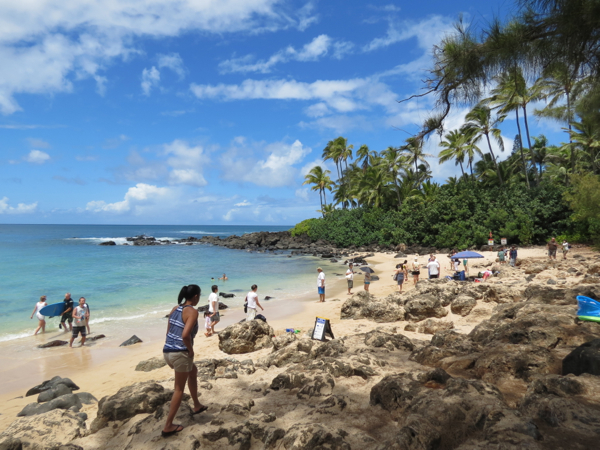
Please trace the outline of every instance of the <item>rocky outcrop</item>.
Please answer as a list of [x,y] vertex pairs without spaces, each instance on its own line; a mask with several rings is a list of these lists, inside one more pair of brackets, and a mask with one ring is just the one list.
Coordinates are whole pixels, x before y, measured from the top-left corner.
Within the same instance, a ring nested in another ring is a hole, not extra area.
[[426,295],[412,300],[408,300],[404,305],[406,313],[406,319],[410,321],[416,322],[430,318],[441,318],[447,316],[448,312],[443,306],[441,301],[433,295]]
[[[198,306],[197,310],[202,313],[209,310],[209,305]],[[221,302],[218,302],[219,307],[219,311],[223,310],[228,309],[228,306],[225,304]],[[231,297],[235,296],[233,295],[235,294],[230,294]]]
[[595,339],[579,346],[566,356],[562,362],[562,374],[566,375],[570,374],[579,375],[586,373],[594,375],[600,375],[600,339]]
[[23,417],[16,420],[5,430],[0,435],[0,448],[15,449],[46,450],[59,447],[65,445],[77,438],[83,437],[88,433],[85,427],[85,419],[75,412],[57,409],[41,415],[37,415],[30,417]]
[[395,334],[387,333],[382,331],[374,330],[366,334],[364,341],[365,345],[375,347],[377,348],[384,347],[390,350],[401,349],[408,351],[413,351],[415,347],[411,340],[407,337],[401,334]]
[[102,398],[98,405],[98,411],[96,419],[92,422],[91,427],[92,432],[96,432],[105,427],[109,421],[121,421],[132,417],[138,414],[149,413],[155,412],[158,408],[171,399],[173,392],[169,390],[165,390],[162,386],[154,382],[136,383],[136,384],[122,388],[116,394]]
[[454,323],[450,321],[446,321],[431,319],[427,319],[418,324],[417,331],[424,334],[435,334],[439,332],[451,330],[454,328]]
[[167,365],[166,361],[165,361],[164,357],[156,357],[143,361],[139,362],[134,370],[138,371],[149,372],[163,367]]
[[265,322],[257,320],[243,322],[229,326],[219,333],[219,349],[224,352],[230,354],[238,354],[249,353],[264,348],[268,348],[273,346],[272,337],[275,335],[273,329]]
[[239,361],[233,358],[226,358],[224,359],[205,359],[195,362],[198,370],[198,379],[203,381],[214,380],[221,378],[232,379],[237,379],[239,375],[252,375],[256,370],[253,361],[250,359]]
[[600,325],[593,323],[582,323],[576,320],[576,308],[569,306],[550,305],[525,302],[515,304],[499,305],[490,319],[484,321],[475,327],[469,336],[475,341],[483,346],[498,343],[525,344],[536,345],[550,349],[560,347],[580,345],[594,338],[600,329]]
[[341,319],[369,319],[379,323],[392,322],[404,320],[405,314],[404,308],[400,304],[399,296],[393,295],[383,298],[377,298],[365,291],[360,291],[349,299],[344,302],[341,309]]

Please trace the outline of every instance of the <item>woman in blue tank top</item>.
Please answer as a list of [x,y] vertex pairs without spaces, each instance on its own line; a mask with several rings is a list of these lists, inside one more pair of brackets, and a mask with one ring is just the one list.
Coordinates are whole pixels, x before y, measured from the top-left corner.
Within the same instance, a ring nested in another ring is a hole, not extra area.
[[173,308],[169,316],[165,345],[163,349],[163,354],[166,362],[175,372],[175,386],[165,426],[162,432],[163,437],[171,436],[178,432],[183,430],[183,426],[172,423],[181,403],[185,386],[188,382],[190,394],[194,403],[194,415],[204,411],[209,408],[201,404],[198,399],[197,369],[193,362],[194,355],[193,340],[198,331],[198,311],[193,307],[198,304],[201,292],[200,286],[190,285],[182,288],[178,297],[178,306]]

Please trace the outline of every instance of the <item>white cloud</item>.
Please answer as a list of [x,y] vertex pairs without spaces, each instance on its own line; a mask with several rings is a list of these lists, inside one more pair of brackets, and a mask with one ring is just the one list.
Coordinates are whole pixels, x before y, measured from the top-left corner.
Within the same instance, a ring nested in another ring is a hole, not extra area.
[[180,185],[182,184],[194,186],[205,186],[207,182],[204,177],[202,172],[204,166],[209,160],[201,146],[190,146],[186,141],[176,140],[171,143],[163,146],[164,150],[163,154],[168,156],[167,163],[172,169],[169,174],[169,183],[173,185]]
[[253,72],[266,73],[270,72],[275,65],[292,61],[298,61],[302,62],[315,61],[329,53],[333,48],[333,57],[339,59],[352,50],[353,44],[345,41],[335,41],[329,36],[323,34],[316,37],[310,42],[298,50],[291,46],[277,52],[266,60],[254,61],[254,55],[248,55],[223,61],[219,65],[221,72],[226,73],[240,72],[244,73]]
[[181,57],[178,53],[173,53],[168,55],[160,54],[158,60],[158,64],[159,68],[168,68],[174,72],[178,75],[180,79],[185,78],[186,70]]
[[253,146],[257,148],[258,144],[248,144],[243,138],[237,138],[230,149],[221,156],[222,171],[224,179],[232,181],[246,181],[260,186],[277,187],[293,184],[298,173],[296,165],[301,163],[305,156],[312,150],[303,146],[297,139],[292,145],[279,142],[264,146],[261,151],[268,156],[258,159],[252,155]]
[[31,150],[27,156],[25,157],[25,161],[36,164],[42,164],[46,162],[50,159],[50,155],[45,152],[38,150]]
[[4,197],[0,199],[0,214],[29,214],[34,213],[37,209],[37,202],[29,204],[20,203],[15,207],[8,205],[9,197]]
[[125,58],[140,51],[133,46],[139,37],[174,37],[193,30],[217,34],[239,32],[259,33],[292,27],[304,29],[315,20],[311,5],[293,13],[278,0],[230,0],[208,1],[186,0],[149,0],[136,2],[93,0],[82,0],[75,4],[59,0],[33,0],[23,2],[3,1],[0,9],[0,113],[10,114],[21,109],[14,96],[21,93],[42,94],[72,91],[73,80],[93,78],[101,95],[106,90],[107,78],[101,74],[116,58]]
[[236,213],[239,212],[239,209],[235,208],[230,210],[221,218],[226,221],[232,221]]
[[393,18],[388,19],[388,28],[385,37],[376,38],[363,47],[363,51],[367,52],[392,45],[396,43],[414,38],[417,38],[418,47],[429,52],[447,33],[453,30],[453,21],[445,17],[435,15],[425,20],[416,22],[402,21],[398,21]]
[[156,67],[152,66],[151,69],[144,68],[142,72],[142,78],[141,87],[143,92],[146,96],[150,95],[151,89],[159,85],[160,79],[160,73]]
[[295,192],[295,196],[304,200],[304,201],[308,201],[309,199],[309,195],[308,188],[304,188],[300,189],[297,189]]
[[[239,85],[204,85],[192,84],[190,88],[198,98],[210,98],[228,101],[235,100],[265,99],[274,100],[302,100],[306,101],[315,100],[338,112],[349,112],[366,108],[371,105],[379,105],[388,108],[395,108],[397,95],[390,91],[389,87],[375,78],[356,78],[347,80],[318,80],[312,83],[300,82],[293,80],[255,80],[247,79]],[[319,106],[322,111],[324,106]]]
[[253,204],[245,200],[239,203],[237,203],[233,206],[239,207],[250,206]]
[[137,185],[128,189],[123,201],[112,203],[107,203],[104,201],[91,201],[87,203],[86,210],[97,213],[114,213],[119,214],[131,212],[135,215],[139,215],[149,208],[161,204],[168,204],[174,201],[176,196],[174,191],[170,188],[166,187],[159,187],[142,183],[138,183]]

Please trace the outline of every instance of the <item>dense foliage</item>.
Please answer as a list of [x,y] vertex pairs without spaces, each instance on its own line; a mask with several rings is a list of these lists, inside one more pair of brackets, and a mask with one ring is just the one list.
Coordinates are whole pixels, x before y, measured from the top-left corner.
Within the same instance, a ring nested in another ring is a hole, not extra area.
[[386,245],[402,243],[438,247],[463,249],[473,245],[486,244],[490,230],[496,239],[506,236],[510,243],[527,244],[545,242],[549,236],[566,234],[569,228],[569,212],[562,200],[564,188],[548,183],[532,190],[521,189],[517,186],[511,189],[489,188],[467,182],[441,185],[434,199],[428,202],[413,200],[405,202],[400,210],[386,210],[374,207],[365,207],[350,209],[338,209],[326,214],[324,218],[305,221],[293,228],[293,233],[305,232],[314,240],[323,239],[342,247],[372,244]]
[[[322,152],[323,160],[335,162],[337,180],[330,179],[331,171],[317,165],[304,179],[320,195],[322,219],[299,224],[292,232],[344,245],[411,243],[443,247],[464,247],[485,242],[490,231],[497,237],[506,237],[516,244],[542,243],[552,235],[576,241],[600,240],[600,194],[596,194],[600,183],[600,0],[518,0],[519,13],[504,23],[494,21],[480,35],[458,23],[455,34],[446,36],[434,49],[434,65],[425,95],[434,94],[442,111],[429,117],[421,131],[397,147],[374,151],[364,144],[357,151],[341,136],[329,142]],[[425,141],[435,129],[441,136],[438,163],[454,163],[461,172],[441,185],[432,181]],[[550,145],[545,136],[532,134],[531,103],[545,101],[545,108],[532,112],[540,119],[557,121],[563,125],[565,142]],[[508,116],[515,119],[518,130],[510,156],[502,161],[499,153],[505,151],[500,125]],[[444,131],[444,121],[453,106],[465,104],[472,106],[459,129]],[[326,191],[333,192],[328,205]]]

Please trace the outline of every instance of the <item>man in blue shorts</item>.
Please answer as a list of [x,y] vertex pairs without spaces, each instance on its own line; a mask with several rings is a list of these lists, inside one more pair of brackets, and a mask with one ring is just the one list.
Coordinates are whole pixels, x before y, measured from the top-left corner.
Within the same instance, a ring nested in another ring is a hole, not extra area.
[[319,302],[325,302],[325,275],[322,269],[323,268],[318,267],[317,269],[318,273],[318,285],[317,283],[319,298],[320,298]]

